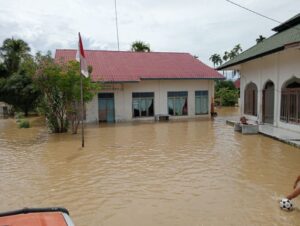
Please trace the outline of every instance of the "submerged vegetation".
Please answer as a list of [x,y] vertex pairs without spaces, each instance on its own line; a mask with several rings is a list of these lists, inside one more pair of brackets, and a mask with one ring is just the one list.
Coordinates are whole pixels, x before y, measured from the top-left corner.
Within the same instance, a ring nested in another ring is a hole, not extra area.
[[21,119],[18,124],[19,124],[19,128],[29,128],[30,126],[30,124],[28,120],[26,119]]

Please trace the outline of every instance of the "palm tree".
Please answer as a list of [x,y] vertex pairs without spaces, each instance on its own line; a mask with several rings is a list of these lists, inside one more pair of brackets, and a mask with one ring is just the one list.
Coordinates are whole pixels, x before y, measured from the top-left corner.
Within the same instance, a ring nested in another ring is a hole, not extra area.
[[214,54],[210,56],[209,60],[212,61],[212,62],[214,66],[214,69],[216,64],[216,59],[218,54]]
[[[230,52],[229,54],[229,58],[232,59],[236,57],[238,55],[243,51],[240,44],[237,44]],[[237,72],[238,71],[234,70],[232,72],[232,78],[236,76]]]
[[232,51],[237,55],[243,51],[240,44],[237,44],[233,49]]
[[142,41],[136,41],[132,43],[131,47],[131,51],[136,52],[150,52],[150,45],[145,43]]
[[228,54],[230,54],[226,51],[225,50],[223,57],[222,57],[224,61],[227,61],[229,58]]
[[3,43],[2,47],[0,47],[0,56],[7,71],[10,75],[18,71],[21,64],[23,60],[29,56],[30,48],[27,43],[20,39],[16,39],[12,38],[10,39],[6,39]]
[[238,55],[235,51],[234,49],[232,50],[228,53],[228,57],[230,60],[237,56]]
[[208,59],[213,62],[214,67],[214,69],[216,65],[221,65],[223,61],[222,60],[220,55],[218,54],[214,54]]
[[257,44],[261,42],[266,39],[264,36],[260,35],[259,36],[256,40]]
[[221,65],[223,62],[221,56],[218,54],[217,53],[216,65]]

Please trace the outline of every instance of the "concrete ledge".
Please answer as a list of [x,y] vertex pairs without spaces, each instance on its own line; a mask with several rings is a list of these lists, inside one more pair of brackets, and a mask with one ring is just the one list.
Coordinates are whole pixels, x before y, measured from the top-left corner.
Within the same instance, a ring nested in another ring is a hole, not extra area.
[[258,125],[252,124],[245,125],[243,124],[241,125],[240,125],[242,129],[242,134],[257,134],[258,132]]
[[237,122],[233,124],[234,128],[234,131],[241,132],[242,132],[242,128],[240,124],[241,123],[237,123]]
[[237,122],[235,122],[234,125],[234,131],[241,132],[243,134],[257,134],[259,130],[259,129],[258,125],[254,124],[250,124],[246,125],[247,124],[241,124]]
[[238,122],[231,120],[226,120],[226,124],[233,126],[236,126],[234,125]]
[[169,115],[159,114],[157,115],[155,115],[155,121],[169,121]]

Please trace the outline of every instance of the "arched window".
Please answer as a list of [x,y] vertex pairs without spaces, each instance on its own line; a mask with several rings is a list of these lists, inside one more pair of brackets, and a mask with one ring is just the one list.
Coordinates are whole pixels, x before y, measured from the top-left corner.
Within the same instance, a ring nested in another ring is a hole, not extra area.
[[296,78],[295,78],[288,80],[283,86],[281,92],[281,100],[280,119],[283,121],[289,123],[300,123],[300,79]]
[[244,102],[244,113],[248,115],[252,115],[256,116],[257,114],[257,86],[252,82],[248,84],[245,89]]

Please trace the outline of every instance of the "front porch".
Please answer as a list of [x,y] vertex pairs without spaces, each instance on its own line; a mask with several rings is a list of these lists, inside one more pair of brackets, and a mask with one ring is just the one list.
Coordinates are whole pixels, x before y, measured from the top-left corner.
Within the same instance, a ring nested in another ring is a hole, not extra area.
[[275,127],[271,125],[267,124],[261,124],[263,125],[259,125],[259,133],[273,138],[280,141],[291,145],[296,147],[300,148],[300,138],[299,133],[291,130]]

